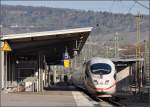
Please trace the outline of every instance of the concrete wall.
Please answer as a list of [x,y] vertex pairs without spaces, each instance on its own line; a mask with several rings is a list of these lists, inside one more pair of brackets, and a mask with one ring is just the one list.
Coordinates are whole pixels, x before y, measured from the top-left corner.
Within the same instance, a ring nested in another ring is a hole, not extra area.
[[130,74],[130,66],[126,66],[128,67],[125,67],[117,73],[116,77],[117,83],[117,91],[121,92],[119,91],[126,91],[124,92],[129,91],[129,87],[130,83],[129,84]]

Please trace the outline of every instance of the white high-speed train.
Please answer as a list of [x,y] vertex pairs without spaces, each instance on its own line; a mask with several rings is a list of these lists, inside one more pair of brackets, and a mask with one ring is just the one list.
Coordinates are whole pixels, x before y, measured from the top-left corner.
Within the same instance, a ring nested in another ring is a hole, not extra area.
[[111,60],[105,58],[93,57],[95,58],[91,58],[90,60],[83,64],[83,67],[81,71],[75,71],[72,75],[71,79],[73,84],[78,87],[82,88],[87,91],[87,92],[93,96],[98,97],[111,97],[114,93],[115,95],[116,87],[116,82],[115,77],[116,73],[115,66]]

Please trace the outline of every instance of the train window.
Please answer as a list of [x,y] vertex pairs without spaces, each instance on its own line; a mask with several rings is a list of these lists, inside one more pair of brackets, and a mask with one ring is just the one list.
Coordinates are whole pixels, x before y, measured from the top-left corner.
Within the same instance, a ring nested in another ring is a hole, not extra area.
[[93,64],[91,67],[91,72],[95,74],[109,74],[111,71],[111,66],[107,64],[103,63],[95,63],[97,64]]

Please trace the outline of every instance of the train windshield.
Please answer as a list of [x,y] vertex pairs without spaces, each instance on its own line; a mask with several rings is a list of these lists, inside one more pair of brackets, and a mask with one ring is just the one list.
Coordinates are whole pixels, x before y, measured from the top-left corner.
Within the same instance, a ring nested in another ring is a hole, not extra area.
[[109,74],[111,71],[111,66],[107,64],[103,63],[95,63],[97,64],[93,64],[91,67],[91,72],[95,74]]

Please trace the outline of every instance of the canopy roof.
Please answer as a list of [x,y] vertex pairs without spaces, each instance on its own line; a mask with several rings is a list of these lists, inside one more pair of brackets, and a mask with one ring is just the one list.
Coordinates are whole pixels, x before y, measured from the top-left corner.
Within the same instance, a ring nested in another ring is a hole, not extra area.
[[[2,35],[4,36],[0,39],[3,40],[10,40],[19,39],[28,38],[37,37],[35,38],[39,37],[43,37],[56,38],[57,36],[57,38],[61,37],[65,37],[69,35],[72,36],[71,34],[76,34],[80,35],[82,33],[86,32],[90,32],[92,28],[93,27],[85,27],[87,28],[82,28],[68,29],[61,30],[49,31],[40,32],[26,33],[16,34]],[[85,36],[87,36],[86,34]]]
[[92,29],[92,27],[87,27],[83,28],[67,29],[62,30],[48,31],[40,32],[26,33],[18,34],[2,35],[4,36],[0,39],[8,42],[12,49],[12,54],[13,52],[16,56],[17,54],[24,55],[22,54],[26,55],[32,53],[38,53],[40,52],[44,54],[47,58],[48,59],[52,61],[61,60],[62,58],[62,56],[66,49],[67,49],[68,52],[70,57],[72,58],[74,55],[74,51],[77,50],[80,54],[80,52],[90,33]]

